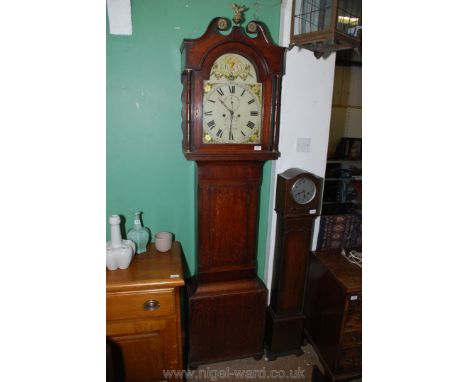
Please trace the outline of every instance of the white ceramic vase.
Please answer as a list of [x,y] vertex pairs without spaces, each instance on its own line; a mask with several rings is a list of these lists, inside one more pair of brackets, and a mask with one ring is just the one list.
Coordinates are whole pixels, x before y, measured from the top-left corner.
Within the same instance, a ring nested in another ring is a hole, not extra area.
[[136,246],[134,242],[130,240],[123,240],[121,235],[120,226],[121,219],[119,215],[111,215],[109,219],[109,223],[111,226],[111,240],[106,242],[106,265],[109,270],[122,269],[128,268],[131,262],[135,252]]

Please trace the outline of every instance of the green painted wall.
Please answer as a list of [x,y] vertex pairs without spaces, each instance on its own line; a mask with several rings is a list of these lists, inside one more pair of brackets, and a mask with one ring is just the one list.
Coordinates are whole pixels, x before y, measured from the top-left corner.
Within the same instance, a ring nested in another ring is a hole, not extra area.
[[[153,233],[164,230],[173,232],[181,243],[191,272],[195,270],[195,202],[194,198],[195,176],[195,162],[185,160],[180,143],[182,139],[181,120],[180,46],[183,38],[195,38],[202,35],[211,19],[218,16],[232,17],[231,5],[234,0],[132,0],[133,36],[115,36],[107,34],[107,215],[120,214],[126,218],[125,230],[131,229],[133,211],[143,210],[143,222]],[[276,0],[242,2],[250,8],[246,13],[246,20],[258,19],[266,23],[274,40],[278,41],[281,0]],[[258,275],[263,277],[268,219],[268,204],[271,163],[267,162],[264,167],[260,214],[258,253]],[[109,240],[109,228],[107,224],[107,237]]]

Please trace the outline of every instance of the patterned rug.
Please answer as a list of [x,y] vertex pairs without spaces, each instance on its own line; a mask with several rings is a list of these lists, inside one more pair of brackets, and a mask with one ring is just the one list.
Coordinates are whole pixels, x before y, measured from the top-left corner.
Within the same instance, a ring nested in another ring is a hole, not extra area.
[[[202,365],[190,375],[187,376],[187,381],[227,381],[238,382],[243,381],[248,382],[265,379],[280,381],[311,381],[313,368],[315,364],[323,373],[323,368],[318,359],[317,355],[310,344],[302,347],[304,354],[300,357],[293,355],[280,357],[273,361],[268,361],[264,358],[258,361],[253,358],[247,358],[210,364]],[[357,379],[349,382],[361,382],[363,379]]]

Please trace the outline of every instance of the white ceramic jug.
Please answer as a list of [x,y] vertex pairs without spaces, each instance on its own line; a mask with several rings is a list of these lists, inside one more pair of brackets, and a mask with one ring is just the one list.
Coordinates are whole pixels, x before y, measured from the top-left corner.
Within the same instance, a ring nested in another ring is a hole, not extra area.
[[121,219],[119,215],[111,215],[109,219],[109,223],[111,226],[111,240],[106,242],[106,265],[109,270],[114,270],[118,268],[125,269],[129,267],[136,249],[136,246],[134,242],[130,240],[123,240],[121,235],[120,226]]

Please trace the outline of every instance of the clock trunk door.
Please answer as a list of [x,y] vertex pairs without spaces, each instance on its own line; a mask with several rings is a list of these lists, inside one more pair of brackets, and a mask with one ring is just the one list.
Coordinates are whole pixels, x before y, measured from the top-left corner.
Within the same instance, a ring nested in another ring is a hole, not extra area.
[[255,276],[256,262],[256,245],[259,191],[262,166],[263,162],[230,162],[226,164],[220,163],[198,163],[198,214],[199,229],[198,236],[199,240],[198,271],[200,278],[209,281],[217,274],[223,280],[238,277],[242,278]]

